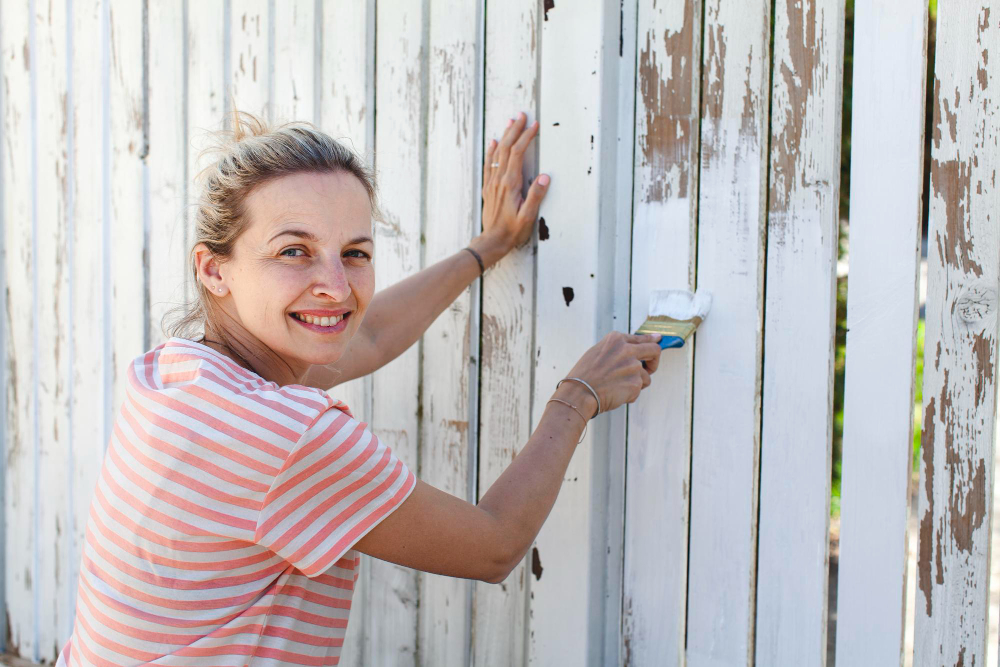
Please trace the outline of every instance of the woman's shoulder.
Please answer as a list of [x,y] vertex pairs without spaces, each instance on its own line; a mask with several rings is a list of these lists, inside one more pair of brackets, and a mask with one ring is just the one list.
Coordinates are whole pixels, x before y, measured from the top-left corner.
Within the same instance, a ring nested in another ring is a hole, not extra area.
[[173,337],[134,359],[129,371],[129,382],[133,389],[143,394],[170,394],[182,396],[186,403],[199,399],[198,403],[206,409],[222,409],[228,418],[241,417],[249,421],[271,420],[286,424],[295,431],[306,428],[327,410],[334,409],[351,414],[347,406],[319,389],[300,385],[278,385],[241,366],[228,357],[199,342],[179,337]]

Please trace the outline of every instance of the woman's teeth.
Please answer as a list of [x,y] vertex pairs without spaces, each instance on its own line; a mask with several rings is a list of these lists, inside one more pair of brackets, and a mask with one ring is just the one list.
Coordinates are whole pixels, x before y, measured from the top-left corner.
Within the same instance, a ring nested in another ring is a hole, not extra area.
[[345,314],[333,317],[316,317],[309,315],[294,313],[292,313],[293,317],[307,323],[327,327],[337,325],[343,318]]

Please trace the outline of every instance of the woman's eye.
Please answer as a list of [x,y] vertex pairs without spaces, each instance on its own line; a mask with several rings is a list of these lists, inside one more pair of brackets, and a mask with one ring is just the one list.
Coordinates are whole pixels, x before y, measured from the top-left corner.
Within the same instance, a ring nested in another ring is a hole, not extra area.
[[[293,247],[291,248],[287,248],[278,253],[282,256],[291,257],[297,257],[304,256],[303,248]],[[287,253],[302,252],[303,255],[297,255],[289,254]]]
[[347,256],[354,257],[358,257],[367,259],[371,259],[371,256],[367,253],[361,250],[357,249],[351,249],[344,254]]

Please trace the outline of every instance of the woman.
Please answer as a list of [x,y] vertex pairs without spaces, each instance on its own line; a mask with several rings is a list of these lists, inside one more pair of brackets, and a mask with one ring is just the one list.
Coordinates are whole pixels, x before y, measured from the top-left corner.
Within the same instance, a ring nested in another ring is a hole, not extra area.
[[[233,132],[216,163],[206,170],[191,258],[199,296],[165,343],[136,358],[128,369],[127,395],[116,421],[91,507],[81,566],[75,626],[57,664],[336,664],[345,633],[360,553],[424,571],[491,582],[502,582],[524,555],[555,501],[565,469],[590,417],[635,399],[656,368],[660,350],[655,336],[609,335],[587,352],[556,389],[526,446],[476,506],[425,485],[341,403],[322,390],[371,372],[403,353],[481,272],[529,237],[550,179],[540,175],[522,201],[522,157],[539,128],[521,114],[485,152],[483,230],[466,248],[375,296],[371,221],[377,214],[374,179],[353,153],[306,123],[268,129],[252,116],[234,112]],[[179,335],[203,326],[204,335],[198,342]]]

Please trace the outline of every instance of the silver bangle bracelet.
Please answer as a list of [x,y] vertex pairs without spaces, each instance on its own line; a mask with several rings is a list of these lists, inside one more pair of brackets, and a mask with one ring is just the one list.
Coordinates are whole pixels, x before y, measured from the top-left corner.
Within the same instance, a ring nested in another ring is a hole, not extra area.
[[575,377],[567,377],[557,383],[557,390],[561,384],[566,381],[574,381],[579,383],[586,387],[593,395],[597,403],[597,410],[591,418],[592,419],[601,413],[601,404],[597,393],[591,385],[582,379]]

